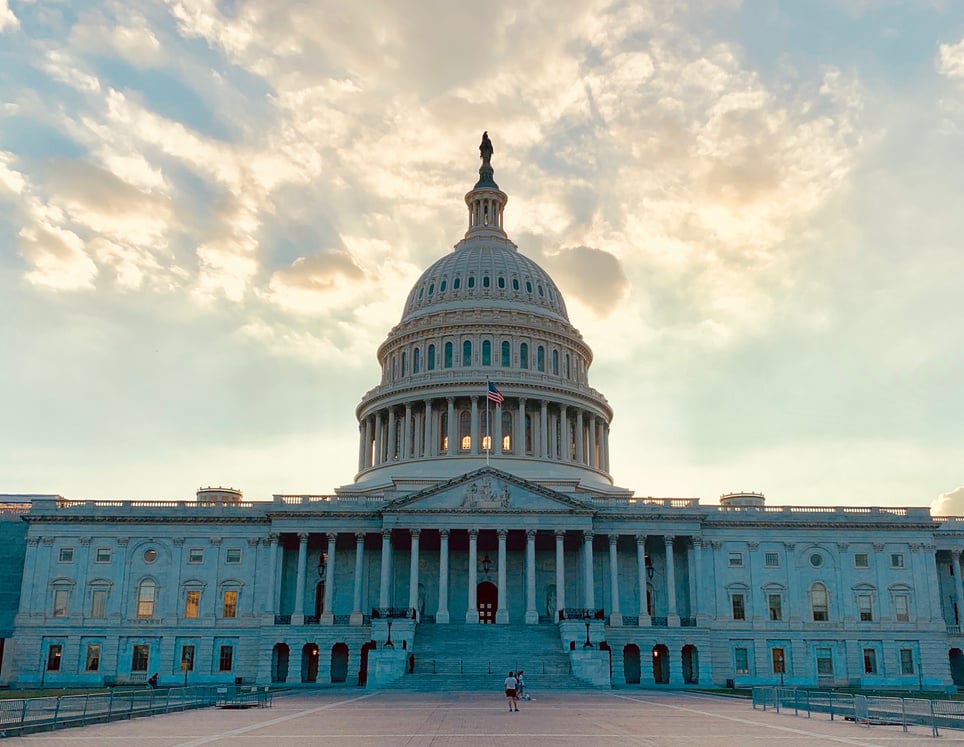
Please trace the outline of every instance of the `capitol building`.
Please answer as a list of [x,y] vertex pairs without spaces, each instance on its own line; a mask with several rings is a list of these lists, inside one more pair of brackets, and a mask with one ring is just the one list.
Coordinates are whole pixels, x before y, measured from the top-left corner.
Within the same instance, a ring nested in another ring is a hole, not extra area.
[[960,629],[964,519],[932,516],[928,508],[777,506],[758,493],[727,493],[711,506],[689,498],[655,498],[614,484],[609,446],[614,409],[589,380],[594,353],[569,318],[564,297],[550,276],[514,244],[504,228],[508,198],[494,179],[491,141],[484,135],[478,180],[465,197],[468,218],[465,236],[421,275],[404,301],[400,319],[377,350],[380,378],[357,405],[357,473],[332,495],[274,495],[271,501],[249,501],[233,488],[204,488],[185,501],[83,501],[54,495],[0,496],[0,683],[18,687],[142,683],[156,671],[162,685],[236,682],[311,686],[338,684],[412,689],[498,687],[508,670],[524,669],[530,687],[717,687],[783,683],[789,686],[948,689],[964,684],[964,642]]

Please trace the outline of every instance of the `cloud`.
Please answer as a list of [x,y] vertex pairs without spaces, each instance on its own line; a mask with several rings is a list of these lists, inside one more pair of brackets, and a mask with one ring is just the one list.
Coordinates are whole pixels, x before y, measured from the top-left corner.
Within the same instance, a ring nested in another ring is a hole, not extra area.
[[19,248],[22,255],[33,267],[27,274],[27,278],[30,282],[57,290],[91,290],[97,273],[97,268],[85,249],[83,241],[73,232],[54,226],[35,225],[23,228],[19,235]]
[[964,79],[964,39],[954,44],[940,44],[937,62],[937,69],[939,73],[953,79]]
[[10,30],[15,30],[19,28],[20,24],[17,17],[10,8],[8,0],[0,0],[0,33]]
[[947,492],[940,494],[931,505],[931,511],[934,516],[964,516],[964,485]]
[[558,251],[547,258],[547,267],[555,280],[566,287],[569,294],[574,295],[599,315],[605,317],[615,309],[628,289],[628,281],[618,258],[606,251],[583,246]]

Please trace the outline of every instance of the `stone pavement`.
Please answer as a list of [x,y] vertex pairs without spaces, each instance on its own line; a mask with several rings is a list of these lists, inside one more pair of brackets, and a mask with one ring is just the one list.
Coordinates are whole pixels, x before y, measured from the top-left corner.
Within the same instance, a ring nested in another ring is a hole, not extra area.
[[846,745],[900,747],[947,744],[964,746],[964,732],[946,730],[935,740],[927,729],[913,728],[906,734],[892,726],[861,727],[852,723],[753,710],[748,700],[666,691],[534,691],[534,700],[520,704],[520,713],[508,713],[500,682],[493,682],[493,691],[417,694],[394,691],[370,692],[352,689],[329,689],[312,692],[297,691],[276,697],[272,709],[227,710],[207,709],[1,740],[2,747],[18,745],[69,747],[101,747],[124,744],[145,747],[257,746],[286,747],[326,744],[342,746],[449,745],[468,747],[473,745],[579,747],[590,745],[666,745],[670,747],[792,747],[818,745]]

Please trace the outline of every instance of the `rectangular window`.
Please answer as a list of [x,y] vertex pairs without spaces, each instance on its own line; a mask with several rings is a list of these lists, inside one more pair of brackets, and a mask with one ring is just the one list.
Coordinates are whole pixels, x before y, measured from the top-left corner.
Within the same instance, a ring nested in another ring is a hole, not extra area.
[[816,584],[811,591],[812,615],[813,621],[827,621],[829,618],[829,613],[828,596],[826,588],[821,584]]
[[89,644],[86,650],[85,671],[92,672],[99,671],[99,665],[101,653],[101,648],[100,644]]
[[195,645],[184,645],[181,650],[180,669],[183,672],[194,672]]
[[96,549],[95,556],[95,562],[100,563],[107,563],[111,561],[112,554],[110,548],[106,547],[100,547]]
[[106,589],[93,589],[91,597],[91,609],[90,614],[91,618],[100,619],[105,618],[107,593]]
[[232,564],[236,564],[241,562],[241,548],[229,548],[226,552],[226,563]]
[[199,615],[200,590],[188,590],[186,593],[185,618],[197,618]]
[[877,674],[877,658],[875,649],[869,648],[865,648],[863,651],[864,673],[869,674]]
[[895,614],[897,622],[909,622],[909,597],[905,594],[899,594],[894,597]]
[[740,552],[730,552],[728,556],[728,563],[729,567],[743,567],[743,554]]
[[748,655],[748,649],[742,647],[734,649],[734,665],[735,673],[740,674],[749,674]]
[[904,568],[904,558],[903,554],[899,553],[891,553],[891,568]]
[[227,590],[224,592],[223,611],[223,618],[235,618],[237,611],[238,591],[234,590]]
[[816,658],[817,676],[834,676],[832,652],[830,648],[817,648],[815,652]]
[[778,594],[768,594],[768,603],[770,619],[772,621],[782,621],[782,595]]
[[67,617],[67,608],[69,596],[69,590],[65,589],[56,589],[54,592],[54,596],[53,617]]
[[764,556],[765,563],[765,567],[770,568],[776,568],[780,566],[780,560],[779,553],[767,551]]
[[202,563],[204,559],[204,553],[203,549],[197,548],[192,548],[189,550],[188,563],[195,564]]
[[223,645],[220,647],[219,660],[219,672],[228,672],[232,671],[233,663],[233,646],[227,645]]
[[733,620],[745,620],[745,599],[744,594],[733,594],[731,598],[732,606],[732,616]]
[[148,668],[149,650],[149,645],[134,645],[133,650],[131,664],[131,672],[146,672]]
[[46,670],[51,672],[60,671],[61,667],[62,651],[62,645],[58,644],[51,644],[48,649],[48,655],[47,659]]
[[915,673],[913,650],[909,648],[901,648],[899,651],[900,666],[902,675],[911,675]]
[[859,594],[857,597],[859,616],[859,620],[863,622],[873,621],[873,617],[872,598],[870,594]]
[[73,562],[74,556],[74,552],[72,547],[62,547],[59,551],[59,562],[64,563],[69,563]]
[[867,553],[854,553],[854,564],[856,568],[869,568],[869,557]]
[[785,652],[783,648],[772,648],[772,672],[775,674],[785,674]]

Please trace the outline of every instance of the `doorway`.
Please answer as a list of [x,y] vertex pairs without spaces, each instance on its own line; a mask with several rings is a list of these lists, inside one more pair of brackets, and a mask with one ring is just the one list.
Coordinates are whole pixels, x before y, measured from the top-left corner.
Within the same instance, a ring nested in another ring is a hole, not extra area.
[[964,654],[960,648],[952,648],[949,652],[949,661],[953,684],[959,687],[964,686]]
[[624,669],[624,676],[626,684],[640,684],[641,678],[641,667],[639,647],[635,644],[629,644],[624,647],[623,653]]
[[667,684],[669,681],[669,653],[668,648],[664,645],[660,644],[655,646],[652,651],[653,675],[655,684]]
[[332,647],[331,654],[331,683],[344,683],[347,679],[349,654],[348,646],[342,642],[338,642]]
[[289,647],[283,643],[279,643],[274,646],[272,653],[272,682],[282,683],[287,681],[289,664]]
[[477,591],[477,600],[480,624],[494,624],[498,605],[498,590],[495,584],[487,581],[478,584]]
[[313,643],[308,643],[303,647],[302,654],[302,673],[301,681],[304,683],[312,683],[317,681],[318,668],[319,664],[319,648],[317,644]]
[[687,684],[698,684],[699,678],[698,673],[699,669],[698,650],[694,645],[689,644],[682,647],[682,658],[681,658],[683,681]]

